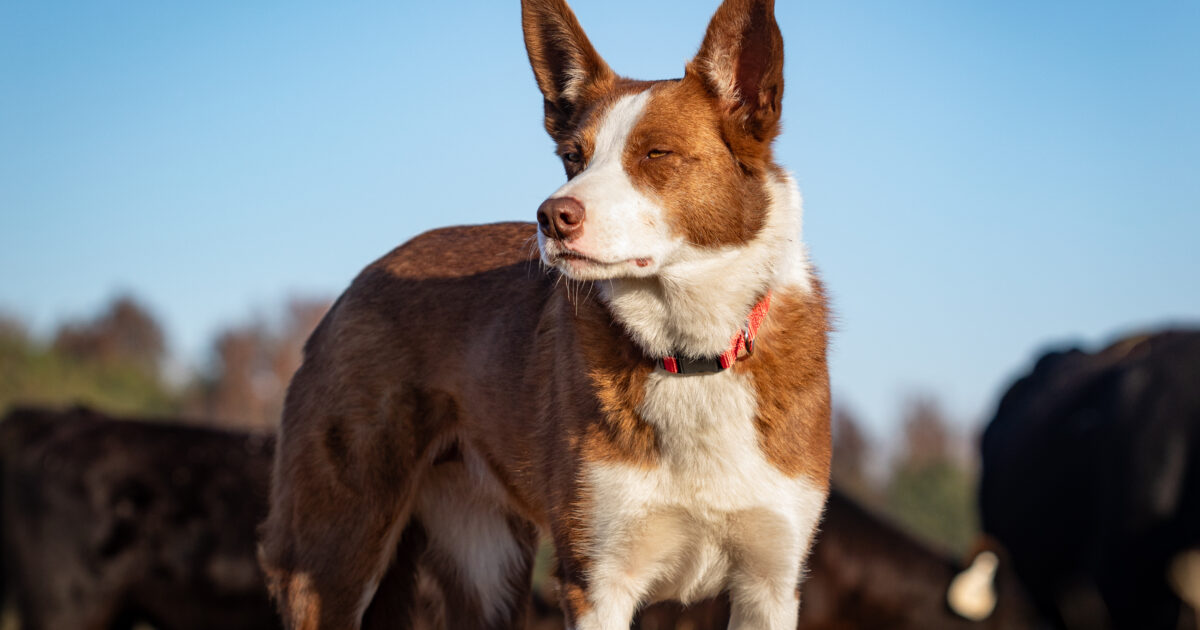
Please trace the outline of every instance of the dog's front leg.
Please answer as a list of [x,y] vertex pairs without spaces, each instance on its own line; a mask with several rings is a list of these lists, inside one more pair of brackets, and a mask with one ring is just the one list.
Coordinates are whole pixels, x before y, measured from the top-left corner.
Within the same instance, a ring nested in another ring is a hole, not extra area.
[[[800,584],[804,563],[814,535],[820,511],[818,502],[814,509],[798,511],[798,518],[764,510],[755,510],[740,514],[735,520],[733,541],[736,560],[729,577],[729,592],[731,604],[730,630],[794,630],[798,623]],[[824,492],[814,491],[809,499],[814,502],[824,500]]]
[[593,585],[587,590],[586,603],[569,614],[574,620],[571,630],[629,630],[638,603],[639,597],[628,589],[611,585]]
[[563,603],[570,630],[628,630],[637,608],[646,598],[651,588],[662,576],[668,565],[665,560],[675,551],[677,545],[665,544],[659,549],[649,549],[630,533],[630,529],[645,529],[621,527],[607,536],[597,537],[589,547],[594,553],[585,557],[568,555],[570,551],[560,551],[560,557],[572,558],[559,566]]
[[730,590],[731,603],[730,630],[794,630],[798,622],[799,601],[798,572],[793,572],[787,576],[780,575],[772,577],[764,576],[740,575],[735,577]]
[[748,554],[743,558],[749,561],[736,568],[730,578],[729,591],[731,603],[730,630],[794,630],[798,623],[800,569],[803,559],[793,546],[779,550],[775,556],[759,555],[755,557]]

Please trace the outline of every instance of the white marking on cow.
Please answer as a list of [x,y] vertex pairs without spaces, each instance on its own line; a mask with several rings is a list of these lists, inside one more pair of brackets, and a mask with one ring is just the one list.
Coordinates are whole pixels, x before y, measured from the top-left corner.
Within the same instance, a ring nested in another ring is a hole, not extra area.
[[1176,595],[1192,608],[1196,617],[1197,627],[1200,627],[1200,549],[1189,549],[1174,555],[1168,570],[1168,581]]
[[592,504],[588,516],[592,557],[598,559],[587,577],[593,609],[579,621],[580,630],[624,627],[638,604],[672,598],[686,603],[707,597],[729,587],[733,604],[733,628],[795,628],[798,605],[795,596],[801,569],[825,499],[825,491],[803,477],[789,478],[772,466],[762,453],[754,423],[757,403],[751,375],[729,372],[680,378],[660,371],[650,374],[640,415],[656,429],[662,456],[655,468],[606,463],[590,464],[585,472]]
[[977,555],[970,566],[958,574],[952,581],[947,592],[947,602],[953,611],[966,619],[977,622],[989,618],[998,603],[994,585],[994,580],[999,564],[999,559],[995,553],[990,551],[983,551]]

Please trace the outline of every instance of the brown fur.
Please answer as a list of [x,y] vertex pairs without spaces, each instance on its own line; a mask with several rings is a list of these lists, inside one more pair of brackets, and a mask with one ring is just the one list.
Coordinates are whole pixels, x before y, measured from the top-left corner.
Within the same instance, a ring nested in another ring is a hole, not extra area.
[[824,487],[828,486],[832,449],[829,423],[813,422],[812,418],[829,418],[830,404],[826,349],[828,322],[823,287],[816,281],[812,295],[783,294],[774,297],[770,315],[764,322],[752,361],[738,361],[732,369],[753,373],[759,404],[758,430],[763,450],[771,464],[790,476],[802,475]]
[[[522,20],[526,46],[538,85],[545,97],[545,126],[548,133],[557,140],[572,127],[581,111],[580,105],[596,101],[610,90],[617,77],[591,45],[577,19],[564,0],[547,0],[543,2],[522,2]],[[575,81],[574,76],[587,78]]]
[[[725,138],[730,144],[730,149],[748,171],[760,173],[771,165],[771,142],[778,133],[783,91],[783,41],[774,17],[774,0],[731,0],[723,3],[710,23],[705,39],[697,56],[688,66],[688,75],[701,78],[711,94],[720,101]],[[724,60],[737,59],[732,76],[724,76],[729,70]]]
[[[584,459],[653,460],[653,434],[634,413],[651,360],[639,354],[594,299],[568,300],[566,287],[538,270],[528,248],[532,224],[503,224],[470,228],[452,228],[420,236],[366,269],[330,312],[307,345],[305,362],[289,389],[275,476],[273,510],[264,530],[264,557],[276,595],[290,607],[318,596],[322,627],[350,627],[363,584],[380,576],[379,562],[343,560],[390,557],[386,546],[411,511],[411,495],[423,472],[451,441],[464,451],[477,452],[507,477],[502,485],[513,514],[550,529],[567,549],[583,549],[571,520],[579,500],[575,471]],[[284,611],[300,619],[303,611]],[[598,355],[595,348],[616,349]]]
[[[723,133],[721,116],[700,80],[689,74],[681,81],[660,83],[655,88],[645,113],[631,135],[625,158],[626,169],[637,187],[652,191],[668,210],[668,220],[673,231],[684,235],[689,242],[703,246],[739,245],[748,242],[763,226],[768,199],[763,188],[762,172],[750,177],[742,170]],[[667,154],[657,158],[648,157],[651,150],[665,150]]]

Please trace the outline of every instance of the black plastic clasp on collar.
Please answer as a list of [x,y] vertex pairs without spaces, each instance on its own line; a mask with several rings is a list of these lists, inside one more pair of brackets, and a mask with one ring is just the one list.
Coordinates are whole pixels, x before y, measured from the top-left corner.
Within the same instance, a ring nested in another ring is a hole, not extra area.
[[660,364],[666,371],[677,374],[690,374],[713,373],[724,371],[725,367],[722,364],[719,357],[713,358],[694,359],[686,357],[666,357],[660,360]]

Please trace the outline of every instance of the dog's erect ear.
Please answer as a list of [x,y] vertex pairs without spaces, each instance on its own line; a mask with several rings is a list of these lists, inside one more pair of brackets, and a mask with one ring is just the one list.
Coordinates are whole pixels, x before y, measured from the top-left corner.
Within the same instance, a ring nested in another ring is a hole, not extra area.
[[783,40],[774,16],[774,0],[725,0],[711,20],[705,39],[697,56],[688,66],[687,73],[703,81],[710,94],[718,99],[725,115],[738,127],[758,142],[769,142],[778,132],[783,90]]
[[545,126],[551,136],[557,139],[578,110],[604,92],[615,80],[615,75],[589,42],[577,19],[564,0],[522,0],[522,22],[527,52],[539,87],[545,99]]

